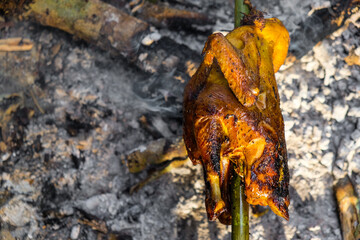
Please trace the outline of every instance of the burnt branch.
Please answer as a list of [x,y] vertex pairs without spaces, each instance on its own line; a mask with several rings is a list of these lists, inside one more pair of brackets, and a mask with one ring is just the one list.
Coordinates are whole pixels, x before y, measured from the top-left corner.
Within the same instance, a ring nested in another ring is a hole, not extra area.
[[298,30],[294,32],[291,36],[291,42],[289,50],[290,55],[300,58],[308,52],[320,41],[344,25],[345,21],[355,12],[359,11],[359,0],[348,0],[344,1],[336,0],[332,0],[332,5],[328,8],[324,8],[316,10],[304,21],[299,24]]

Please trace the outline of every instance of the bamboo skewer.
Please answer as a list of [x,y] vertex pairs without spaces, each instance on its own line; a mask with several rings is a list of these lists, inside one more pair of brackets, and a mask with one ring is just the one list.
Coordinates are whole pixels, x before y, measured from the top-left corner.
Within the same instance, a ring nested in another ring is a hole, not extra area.
[[245,187],[243,179],[233,169],[233,173],[231,187],[231,193],[232,215],[232,229],[231,240],[249,240],[249,205],[246,201],[246,198],[244,193]]
[[[244,192],[245,190],[245,186],[243,178],[238,175],[235,170],[233,170],[231,184],[231,205],[232,225],[232,229],[231,240],[249,240],[249,206],[246,201],[246,197]],[[244,0],[235,0],[234,26],[235,28],[240,27],[242,18],[243,18],[244,14],[249,14],[249,8],[245,3],[244,5]]]

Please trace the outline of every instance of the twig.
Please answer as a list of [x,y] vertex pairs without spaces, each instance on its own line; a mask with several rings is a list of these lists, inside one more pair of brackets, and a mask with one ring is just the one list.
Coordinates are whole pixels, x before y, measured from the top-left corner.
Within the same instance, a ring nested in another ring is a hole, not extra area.
[[35,105],[42,114],[46,113],[45,112],[38,102],[36,97],[32,89],[30,89],[30,95]]
[[359,239],[360,235],[359,234],[360,224],[358,224],[360,217],[359,209],[360,205],[359,199],[356,193],[353,185],[350,178],[346,174],[346,176],[342,178],[337,180],[336,184],[334,186],[334,190],[337,203],[338,207],[338,212],[340,219],[342,233],[343,239],[352,240]]
[[16,38],[11,38],[7,39],[0,39],[0,51],[8,51],[6,52],[13,51],[28,51],[32,49],[33,45],[32,41],[30,39]]
[[[243,179],[237,174],[235,170],[233,170],[231,184],[231,191],[232,225],[232,232],[231,236],[232,240],[249,240],[249,207],[244,193],[245,187]],[[234,28],[240,27],[242,18],[243,18],[244,14],[249,14],[249,10],[250,10],[248,6],[244,4],[244,0],[235,0],[235,12],[234,16],[235,16],[234,22],[235,24]]]

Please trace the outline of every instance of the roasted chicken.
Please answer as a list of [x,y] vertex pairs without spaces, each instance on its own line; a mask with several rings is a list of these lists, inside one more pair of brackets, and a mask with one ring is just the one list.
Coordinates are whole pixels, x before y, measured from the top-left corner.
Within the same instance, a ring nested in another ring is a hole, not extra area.
[[258,205],[269,205],[273,212],[288,220],[289,190],[289,173],[287,163],[287,153],[284,132],[284,123],[281,111],[278,91],[274,73],[278,71],[286,57],[290,39],[288,32],[279,19],[273,18],[269,19],[257,18],[249,24],[235,29],[224,37],[221,33],[212,34],[208,39],[203,50],[204,60],[185,88],[183,109],[184,115],[184,141],[190,158],[194,164],[202,163],[206,185],[206,207],[209,220],[219,219],[223,224],[231,224],[231,206],[230,197],[231,169],[234,168],[238,174],[244,177],[246,199],[249,204]]

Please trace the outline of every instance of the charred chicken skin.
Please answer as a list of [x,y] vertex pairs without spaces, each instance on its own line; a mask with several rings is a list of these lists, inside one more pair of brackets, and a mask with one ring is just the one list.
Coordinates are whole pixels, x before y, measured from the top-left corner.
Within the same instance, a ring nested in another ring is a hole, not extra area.
[[248,203],[255,205],[269,205],[273,212],[288,220],[289,190],[288,192],[289,177],[283,118],[281,112],[278,90],[274,74],[284,62],[290,41],[288,31],[277,18],[254,20],[252,24],[236,28],[225,37],[220,33],[212,34],[208,39],[203,50],[204,60],[185,88],[183,109],[184,115],[184,140],[190,158],[194,164],[202,163],[206,187],[206,207],[209,220],[219,219],[223,224],[231,224],[231,206],[229,185],[231,181],[231,169],[235,168],[238,174],[244,177],[246,198]]

